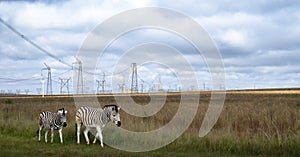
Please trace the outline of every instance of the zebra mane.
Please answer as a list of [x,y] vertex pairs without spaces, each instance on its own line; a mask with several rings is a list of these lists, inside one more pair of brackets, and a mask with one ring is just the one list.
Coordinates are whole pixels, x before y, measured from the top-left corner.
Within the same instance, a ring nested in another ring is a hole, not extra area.
[[60,110],[62,111],[62,115],[65,116],[65,110],[66,109],[62,108],[57,111],[61,111]]
[[107,108],[112,107],[112,110],[115,110],[118,114],[118,106],[117,105],[109,104],[111,105],[106,105],[102,108]]

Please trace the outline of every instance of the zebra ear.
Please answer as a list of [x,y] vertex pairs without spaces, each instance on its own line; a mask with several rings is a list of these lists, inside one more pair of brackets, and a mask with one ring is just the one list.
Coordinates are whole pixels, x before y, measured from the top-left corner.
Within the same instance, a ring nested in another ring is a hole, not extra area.
[[63,111],[62,110],[58,110],[58,111],[59,114],[63,114]]

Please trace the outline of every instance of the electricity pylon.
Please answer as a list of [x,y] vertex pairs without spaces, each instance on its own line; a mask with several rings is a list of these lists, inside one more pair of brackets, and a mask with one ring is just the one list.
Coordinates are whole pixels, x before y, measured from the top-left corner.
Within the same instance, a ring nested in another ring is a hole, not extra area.
[[131,87],[131,93],[138,93],[138,87],[137,72],[137,67],[136,63],[132,63],[132,72]]
[[42,68],[41,70],[41,74],[43,77],[42,72],[42,71],[47,70],[48,72],[47,79],[47,83],[46,94],[52,94],[52,83],[51,72],[51,68],[45,63],[43,64],[47,67],[46,68]]

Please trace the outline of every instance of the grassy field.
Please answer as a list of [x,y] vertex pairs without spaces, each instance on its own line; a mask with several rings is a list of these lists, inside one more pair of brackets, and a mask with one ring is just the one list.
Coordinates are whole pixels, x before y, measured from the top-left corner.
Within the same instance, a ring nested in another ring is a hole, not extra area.
[[[202,138],[198,138],[198,131],[210,100],[210,92],[206,91],[201,93],[197,115],[188,130],[180,137],[170,144],[157,150],[141,153],[131,153],[111,148],[108,146],[101,148],[98,144],[86,146],[82,137],[80,146],[76,144],[76,139],[74,121],[74,115],[76,110],[72,96],[46,96],[44,99],[39,96],[0,96],[0,156],[91,156],[300,156],[300,90],[296,89],[278,89],[274,90],[258,90],[228,91],[226,97],[224,108],[218,121],[210,133],[206,136]],[[163,108],[156,114],[150,117],[144,118],[140,118],[129,115],[122,111],[121,114],[123,128],[136,131],[146,131],[156,129],[169,122],[177,111],[180,100],[180,93],[170,93]],[[56,132],[53,144],[41,142],[37,142],[38,114],[43,110],[55,111],[62,106],[69,111],[68,120],[68,127],[63,130],[65,144],[59,144],[58,132]],[[150,101],[149,95],[145,94],[136,94],[131,97],[138,103],[143,105]],[[111,95],[102,95],[97,97],[101,105],[115,103],[115,98]],[[159,100],[161,96],[156,94],[150,98]],[[86,96],[86,101],[89,101],[90,97]],[[119,95],[121,98],[127,95]],[[195,92],[190,94],[200,94]]]

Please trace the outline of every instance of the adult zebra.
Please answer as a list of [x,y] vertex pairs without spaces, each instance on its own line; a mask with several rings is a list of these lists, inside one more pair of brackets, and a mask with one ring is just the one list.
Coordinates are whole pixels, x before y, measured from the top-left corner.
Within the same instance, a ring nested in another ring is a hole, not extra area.
[[76,115],[76,122],[77,128],[76,126],[77,134],[77,142],[79,145],[80,141],[80,130],[81,124],[82,124],[86,127],[83,133],[85,137],[87,144],[91,143],[89,142],[88,133],[91,128],[96,128],[97,133],[96,134],[93,143],[96,143],[96,139],[99,138],[101,146],[103,147],[103,139],[102,130],[108,122],[112,121],[114,123],[120,128],[121,124],[119,113],[120,109],[121,108],[116,105],[107,105],[102,108],[82,107],[77,110]]
[[51,130],[51,143],[53,143],[54,130],[58,130],[60,138],[61,143],[63,143],[62,134],[62,127],[66,127],[67,125],[66,120],[67,112],[64,108],[60,108],[57,113],[47,112],[49,111],[44,111],[40,113],[39,126],[39,130],[37,131],[39,134],[38,141],[42,140],[41,139],[41,132],[44,127],[45,129],[45,141],[47,144],[47,139],[48,131]]

